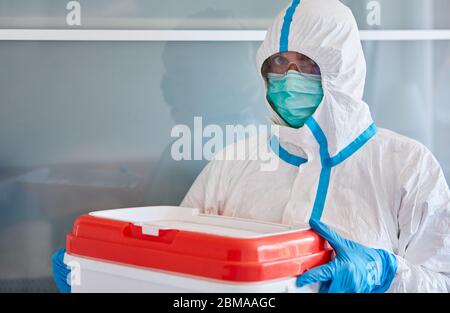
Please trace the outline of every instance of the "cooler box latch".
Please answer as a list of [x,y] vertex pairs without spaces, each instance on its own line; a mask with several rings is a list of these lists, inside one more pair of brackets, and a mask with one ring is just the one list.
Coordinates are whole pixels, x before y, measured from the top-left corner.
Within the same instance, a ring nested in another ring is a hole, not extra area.
[[179,230],[170,228],[155,224],[133,223],[135,224],[131,223],[126,227],[124,232],[125,236],[134,238],[142,240],[148,240],[152,241],[168,243],[172,243],[175,238],[179,232]]

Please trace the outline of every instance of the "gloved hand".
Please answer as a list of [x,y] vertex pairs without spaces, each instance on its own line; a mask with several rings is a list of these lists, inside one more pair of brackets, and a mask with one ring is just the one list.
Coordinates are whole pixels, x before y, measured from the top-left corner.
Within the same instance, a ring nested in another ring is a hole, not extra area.
[[66,250],[62,248],[55,252],[52,257],[52,265],[53,277],[56,284],[58,288],[61,293],[71,293],[71,287],[68,282],[68,278],[70,274],[70,268],[63,262],[65,251]]
[[336,256],[331,262],[312,269],[297,277],[297,286],[300,287],[314,283],[321,282],[320,293],[341,293],[345,292],[356,293],[381,293],[387,291],[391,284],[397,270],[397,261],[395,256],[385,250],[370,248],[344,238],[339,235],[329,227],[321,222],[316,220],[310,220],[310,224],[313,230],[329,242],[330,245],[334,248]]

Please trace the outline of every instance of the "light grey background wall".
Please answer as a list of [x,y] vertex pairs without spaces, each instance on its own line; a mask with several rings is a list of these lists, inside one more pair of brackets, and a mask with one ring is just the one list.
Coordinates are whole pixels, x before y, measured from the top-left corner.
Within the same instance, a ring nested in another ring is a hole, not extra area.
[[[264,94],[254,63],[254,56],[259,43],[250,42],[71,42],[0,41],[0,291],[55,291],[50,275],[50,258],[53,251],[65,244],[64,236],[70,229],[75,217],[92,210],[143,205],[178,204],[205,162],[201,161],[174,162],[170,155],[171,138],[170,131],[175,124],[192,124],[194,116],[202,116],[205,124],[264,123],[266,114],[263,98]],[[433,151],[450,179],[450,42],[364,42],[368,71],[365,97],[379,126],[386,127],[422,141]],[[83,28],[216,29],[266,29],[271,20],[288,1],[253,0],[237,1],[121,1],[81,1]],[[449,14],[450,4],[447,0],[382,0],[382,25],[373,27],[366,24],[366,1],[348,0],[361,29],[419,29],[450,28]],[[65,2],[49,1],[0,0],[0,28],[65,28]]]

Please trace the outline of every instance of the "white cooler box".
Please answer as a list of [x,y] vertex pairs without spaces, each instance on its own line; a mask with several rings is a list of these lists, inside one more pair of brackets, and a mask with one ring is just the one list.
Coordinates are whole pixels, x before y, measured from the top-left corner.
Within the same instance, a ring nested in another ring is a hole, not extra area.
[[142,207],[136,208],[109,210],[94,212],[79,217],[74,224],[73,231],[67,235],[66,254],[63,261],[71,267],[71,292],[78,292],[249,292],[316,292],[319,286],[297,288],[295,284],[297,276],[310,268],[326,263],[330,260],[332,251],[324,240],[308,227],[302,226],[290,226],[222,216],[201,214],[195,209],[176,207]]

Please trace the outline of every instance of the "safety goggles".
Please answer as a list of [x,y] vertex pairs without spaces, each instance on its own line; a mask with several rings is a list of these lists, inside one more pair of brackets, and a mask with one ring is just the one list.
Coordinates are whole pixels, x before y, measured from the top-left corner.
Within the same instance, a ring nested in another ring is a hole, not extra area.
[[313,74],[320,75],[320,69],[318,65],[311,59],[306,56],[299,53],[288,52],[290,55],[279,53],[275,54],[270,57],[263,63],[261,71],[262,75],[267,79],[267,75],[270,73],[285,75],[289,69],[292,69],[293,64],[299,72],[305,74]]

